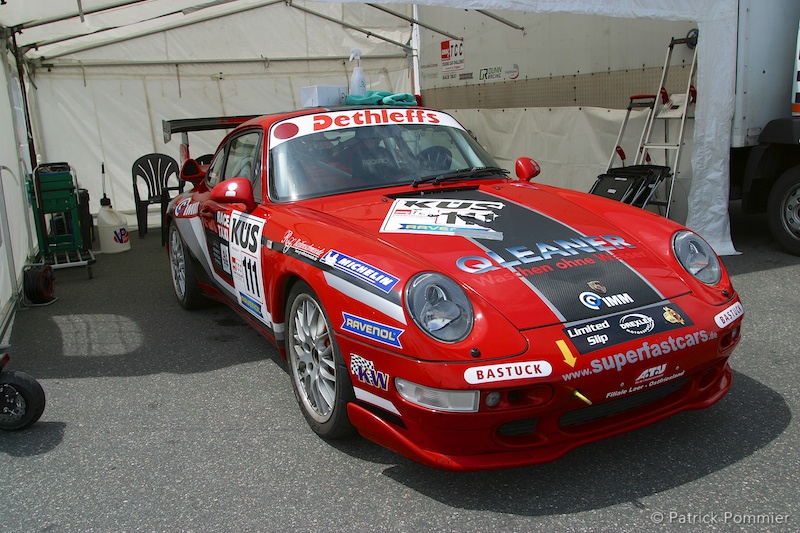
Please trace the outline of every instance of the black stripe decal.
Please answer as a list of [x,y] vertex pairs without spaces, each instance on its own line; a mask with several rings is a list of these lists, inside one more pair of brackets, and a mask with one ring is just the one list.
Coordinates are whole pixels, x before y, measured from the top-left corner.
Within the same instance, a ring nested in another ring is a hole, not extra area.
[[614,255],[615,250],[633,250],[636,246],[613,234],[590,236],[544,214],[501,197],[475,190],[465,191],[447,191],[447,198],[484,202],[491,201],[504,203],[504,207],[494,210],[496,217],[482,217],[481,225],[503,235],[503,240],[470,238],[472,242],[484,250],[484,256],[460,258],[458,268],[476,275],[508,269],[544,301],[562,322],[578,321],[637,308],[663,301],[663,296],[635,270]]

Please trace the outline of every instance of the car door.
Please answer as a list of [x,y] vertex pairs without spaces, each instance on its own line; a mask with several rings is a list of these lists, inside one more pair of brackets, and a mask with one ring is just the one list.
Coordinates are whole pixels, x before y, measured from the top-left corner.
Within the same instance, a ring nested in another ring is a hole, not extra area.
[[[260,257],[261,237],[266,220],[262,210],[256,209],[249,213],[243,210],[243,203],[216,201],[209,197],[201,208],[206,242],[215,280],[225,296],[234,301],[245,311],[259,321],[271,327],[271,316],[266,306],[264,291],[264,277]],[[261,155],[262,129],[245,131],[229,140],[212,162],[208,174],[209,188],[224,188],[234,178],[246,178],[254,189],[254,199],[261,200]]]

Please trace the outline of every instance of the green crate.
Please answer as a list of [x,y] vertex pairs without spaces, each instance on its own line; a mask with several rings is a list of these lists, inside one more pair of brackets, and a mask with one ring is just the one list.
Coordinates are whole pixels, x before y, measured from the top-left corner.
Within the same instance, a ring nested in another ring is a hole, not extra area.
[[54,172],[52,173],[39,173],[39,185],[41,191],[62,190],[60,189],[74,190],[73,175],[69,172]]
[[44,193],[42,195],[42,208],[44,213],[55,213],[67,211],[77,208],[77,197],[70,192],[64,191]]

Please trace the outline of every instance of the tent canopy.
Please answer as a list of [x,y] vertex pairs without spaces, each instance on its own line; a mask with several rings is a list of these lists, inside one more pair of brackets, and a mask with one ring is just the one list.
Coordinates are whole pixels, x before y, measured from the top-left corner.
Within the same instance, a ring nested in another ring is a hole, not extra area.
[[[347,86],[352,64],[347,61],[352,48],[361,48],[368,88],[411,93],[414,84],[412,24],[414,9],[408,3],[382,0],[376,3],[290,0],[6,0],[0,4],[0,31],[7,46],[0,71],[0,81],[9,88],[7,103],[0,104],[0,159],[6,208],[13,227],[0,243],[5,255],[13,248],[7,272],[0,276],[0,305],[13,300],[14,283],[32,250],[29,233],[14,221],[24,219],[27,212],[23,180],[36,162],[27,146],[32,142],[41,161],[67,161],[76,169],[81,186],[91,191],[91,212],[98,212],[101,191],[111,197],[117,210],[133,212],[131,164],[139,156],[153,151],[178,156],[178,143],[165,144],[162,135],[162,120],[196,117],[261,114],[300,107],[300,87],[314,85]],[[696,108],[687,225],[702,234],[720,254],[736,253],[730,239],[728,212],[729,159],[736,65],[738,0],[421,0],[418,4],[486,11],[512,22],[515,10],[531,13],[569,13],[624,18],[695,21],[699,29],[698,94],[714,96],[699,99]],[[192,141],[193,156],[213,151],[221,137],[219,132],[199,133]],[[458,38],[460,28],[434,28],[448,38]],[[25,74],[19,79],[20,63],[25,65]],[[108,180],[101,182],[101,164]]]

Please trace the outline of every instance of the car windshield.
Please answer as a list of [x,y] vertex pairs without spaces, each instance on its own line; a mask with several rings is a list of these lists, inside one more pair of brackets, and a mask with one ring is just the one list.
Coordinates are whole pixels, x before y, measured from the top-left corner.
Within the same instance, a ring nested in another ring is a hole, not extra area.
[[[492,172],[468,173],[478,168],[497,167],[496,163],[474,139],[451,118],[445,115],[449,123],[428,124],[402,123],[340,127],[304,134],[292,122],[289,135],[278,125],[273,129],[270,155],[270,193],[275,201],[289,201],[397,185],[415,185],[426,182],[440,182],[436,178],[456,175],[468,179],[492,177]],[[503,175],[498,168],[494,175]]]

